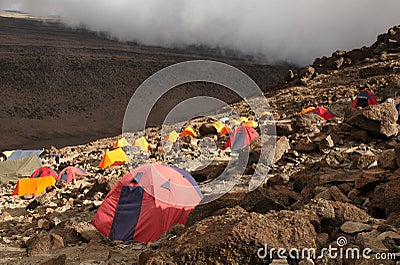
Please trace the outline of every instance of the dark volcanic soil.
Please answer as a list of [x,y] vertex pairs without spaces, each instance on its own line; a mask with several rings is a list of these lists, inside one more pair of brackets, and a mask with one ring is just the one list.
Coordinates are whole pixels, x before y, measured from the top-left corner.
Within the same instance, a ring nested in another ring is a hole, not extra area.
[[[1,93],[0,112],[0,130],[1,140],[0,149],[46,147],[53,145],[59,147],[67,145],[79,144],[103,137],[120,134],[123,116],[127,103],[137,87],[147,78],[162,68],[179,62],[196,59],[208,59],[222,61],[237,67],[254,79],[261,88],[266,89],[280,81],[287,68],[283,66],[273,67],[239,60],[196,54],[187,51],[163,49],[119,42],[107,39],[98,34],[82,30],[73,30],[55,22],[0,17],[0,89]],[[155,113],[149,120],[149,125],[154,125],[161,122],[160,113],[165,113],[183,99],[191,97],[193,88],[199,88],[202,95],[208,95],[219,98],[227,102],[233,102],[236,98],[219,87],[203,84],[193,83],[192,85],[176,89],[160,100]]]

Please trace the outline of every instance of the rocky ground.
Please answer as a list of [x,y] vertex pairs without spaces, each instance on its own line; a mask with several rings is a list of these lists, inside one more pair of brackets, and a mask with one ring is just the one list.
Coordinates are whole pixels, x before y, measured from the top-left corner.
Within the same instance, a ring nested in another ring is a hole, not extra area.
[[[331,57],[317,59],[314,64],[299,71],[289,71],[286,84],[265,95],[273,108],[277,134],[274,164],[270,170],[265,172],[268,181],[254,191],[248,192],[247,183],[260,157],[261,141],[257,140],[250,145],[250,158],[245,175],[232,191],[210,203],[198,206],[190,215],[186,227],[175,226],[158,240],[147,245],[129,242],[113,242],[97,233],[90,223],[98,207],[115,182],[130,169],[127,165],[100,170],[96,167],[105,151],[109,149],[118,137],[101,139],[84,145],[47,149],[43,158],[46,164],[56,168],[53,158],[56,153],[63,154],[59,169],[69,165],[78,165],[87,170],[90,175],[79,179],[70,185],[58,184],[58,189],[51,189],[41,196],[10,197],[14,184],[1,186],[0,250],[0,263],[9,264],[275,264],[400,264],[400,139],[398,134],[397,111],[392,104],[384,102],[387,97],[396,99],[396,93],[400,88],[400,27],[395,27],[379,37],[376,43],[370,47],[347,52],[338,50]],[[392,259],[382,260],[348,259],[342,258],[330,259],[326,253],[314,261],[290,258],[284,260],[268,256],[261,260],[256,252],[266,244],[271,248],[314,248],[318,251],[329,246],[340,247],[344,243],[336,239],[345,237],[347,247],[362,249],[371,248],[371,258],[378,253],[393,253]],[[215,150],[217,158],[207,168],[198,169],[196,162],[187,168],[200,184],[211,182],[227,164],[229,153]],[[152,147],[149,157],[138,151],[132,154],[135,158],[133,166],[150,161],[169,162],[160,145],[160,127],[146,129],[146,135]],[[208,161],[206,156],[199,151],[202,135],[194,139],[182,139],[180,148],[187,161]],[[351,110],[351,101],[361,88],[372,89],[381,104],[361,109]],[[337,117],[328,122],[314,114],[296,115],[301,109],[312,105],[328,107]],[[254,115],[242,101],[232,106],[245,117]],[[199,130],[217,140],[218,147],[227,139],[214,136],[212,130]],[[200,119],[191,122],[197,131],[208,120]]]

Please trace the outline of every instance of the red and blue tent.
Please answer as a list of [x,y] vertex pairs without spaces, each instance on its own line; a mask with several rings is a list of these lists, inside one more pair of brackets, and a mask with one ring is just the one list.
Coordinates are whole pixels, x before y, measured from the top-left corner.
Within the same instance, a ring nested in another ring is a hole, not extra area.
[[232,151],[238,151],[249,144],[250,143],[256,138],[259,136],[256,130],[249,126],[242,125],[235,129],[233,133],[230,136],[227,142],[223,148],[221,149],[223,150],[228,149],[226,148],[230,147]]
[[359,106],[363,108],[370,105],[374,105],[378,104],[378,102],[372,91],[365,89],[367,90],[363,90],[357,95],[352,104],[352,107],[355,108]]
[[132,241],[146,243],[151,242],[159,238],[162,233],[169,230],[175,224],[185,224],[189,214],[198,204],[202,200],[202,195],[196,182],[190,174],[183,170],[178,168],[160,164],[148,164],[139,167],[122,177],[107,195],[95,216],[92,223],[100,233],[111,238],[113,240]]
[[55,179],[57,180],[58,178],[58,174],[52,169],[48,167],[44,166],[35,170],[30,177],[31,178],[35,178],[51,176]]
[[86,171],[78,167],[69,166],[65,168],[59,173],[57,180],[67,181],[67,183],[69,183],[74,179],[75,179],[77,175],[87,175]]

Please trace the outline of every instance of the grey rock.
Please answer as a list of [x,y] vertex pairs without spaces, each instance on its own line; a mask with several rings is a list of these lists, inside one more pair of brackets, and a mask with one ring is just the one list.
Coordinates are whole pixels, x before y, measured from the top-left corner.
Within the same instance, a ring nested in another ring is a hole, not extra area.
[[370,225],[362,223],[356,222],[348,221],[344,223],[340,228],[342,231],[348,234],[352,234],[362,232],[371,230],[372,228]]

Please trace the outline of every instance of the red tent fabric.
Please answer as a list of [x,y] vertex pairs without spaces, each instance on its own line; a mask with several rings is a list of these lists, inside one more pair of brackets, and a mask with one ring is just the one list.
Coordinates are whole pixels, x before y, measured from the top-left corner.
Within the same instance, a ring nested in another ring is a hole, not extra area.
[[361,107],[365,107],[370,105],[374,105],[378,104],[378,100],[377,102],[376,98],[372,92],[373,91],[367,90],[362,90],[356,97],[353,102],[352,105],[353,108],[355,108],[359,106]]
[[30,177],[31,178],[35,178],[42,177],[51,176],[57,180],[58,176],[58,174],[52,169],[48,167],[44,166],[35,170]]
[[323,107],[319,107],[315,108],[315,109],[310,112],[312,112],[318,115],[326,120],[330,120],[334,118],[334,116],[331,111],[330,111],[327,109]]
[[235,129],[233,133],[230,136],[226,144],[222,149],[223,150],[228,149],[226,148],[230,147],[232,151],[237,151],[241,149],[246,146],[259,136],[256,130],[249,126],[242,125]]
[[57,180],[60,180],[67,181],[67,183],[69,183],[74,179],[75,179],[77,175],[85,175],[87,174],[86,171],[78,167],[75,167],[69,166],[65,168],[58,174]]
[[168,231],[175,224],[185,224],[189,214],[202,199],[202,195],[196,182],[189,173],[181,169],[160,164],[148,164],[139,167],[122,177],[107,195],[101,206],[93,219],[92,223],[102,235],[108,236],[113,240],[119,240],[126,241],[131,240],[146,243],[156,240],[163,232]]

